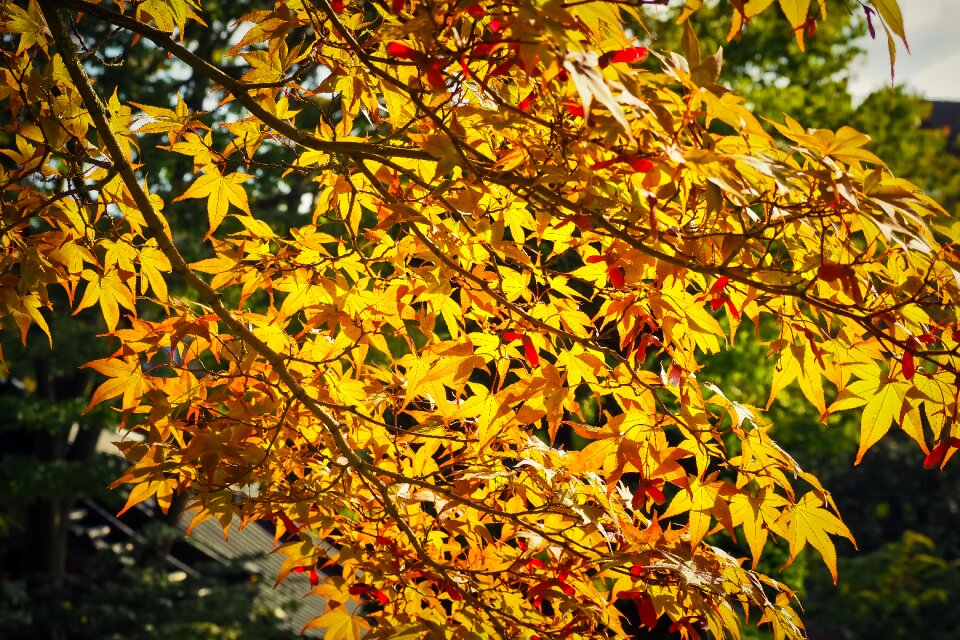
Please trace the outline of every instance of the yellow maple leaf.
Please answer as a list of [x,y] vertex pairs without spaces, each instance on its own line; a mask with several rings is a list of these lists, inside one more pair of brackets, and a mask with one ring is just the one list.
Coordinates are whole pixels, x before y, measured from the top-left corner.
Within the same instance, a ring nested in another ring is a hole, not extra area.
[[855,541],[849,530],[838,517],[824,508],[824,501],[813,492],[807,492],[792,510],[788,511],[790,519],[787,536],[790,547],[790,558],[788,565],[808,543],[820,553],[832,576],[835,583],[837,579],[836,556],[835,546],[829,536],[834,535],[844,536],[856,545]]
[[84,294],[74,313],[74,315],[98,302],[109,331],[115,331],[119,318],[119,305],[135,313],[135,309],[133,293],[121,278],[125,273],[115,269],[101,275],[91,270],[84,270],[81,275],[83,279],[88,281]]
[[139,10],[147,14],[153,18],[158,28],[167,32],[172,32],[176,26],[182,33],[186,20],[186,3],[176,0],[146,0],[139,6]]
[[781,9],[789,21],[800,49],[804,50],[804,37],[808,11],[809,10],[810,0],[780,0]]
[[319,628],[324,630],[324,639],[329,640],[358,640],[365,631],[369,628],[369,624],[360,616],[351,614],[344,606],[340,606],[311,621],[301,630],[301,634],[308,629]]
[[129,103],[144,111],[144,115],[137,117],[135,121],[136,125],[136,133],[167,133],[170,143],[174,144],[179,136],[175,132],[180,132],[194,117],[178,91],[176,108],[172,109],[133,102]]
[[209,234],[216,230],[228,213],[229,205],[232,204],[251,216],[246,193],[241,184],[253,177],[247,174],[235,173],[223,175],[215,165],[209,164],[203,168],[204,174],[198,178],[185,193],[173,200],[178,201],[190,198],[206,198],[210,226]]
[[34,322],[47,336],[52,347],[52,337],[48,325],[40,312],[41,300],[35,292],[22,296],[18,295],[14,290],[0,287],[0,316],[10,313],[21,330],[23,344],[26,345],[28,328]]
[[882,379],[875,378],[866,380],[858,380],[849,386],[847,390],[868,401],[862,412],[861,421],[860,443],[855,462],[859,464],[867,450],[877,442],[887,433],[894,422],[898,422],[903,404],[903,398],[895,389],[895,383]]
[[141,249],[139,259],[141,282],[141,293],[146,294],[148,286],[153,290],[158,299],[163,303],[169,298],[167,288],[163,273],[170,271],[171,265],[167,257],[159,248],[155,239],[150,238]]
[[785,532],[777,524],[780,517],[780,509],[788,504],[784,497],[766,489],[762,489],[754,497],[747,494],[737,494],[733,496],[730,507],[731,515],[734,526],[742,526],[742,531],[750,549],[755,569],[767,540],[769,530],[781,535]]
[[169,147],[160,147],[175,152],[193,157],[194,165],[199,168],[206,166],[214,161],[214,156],[210,149],[213,144],[212,135],[208,131],[202,139],[196,133],[188,132],[179,140]]
[[102,402],[122,395],[122,408],[126,409],[138,407],[146,388],[146,381],[144,377],[140,360],[133,355],[122,359],[110,358],[93,361],[85,365],[110,378],[95,390],[86,411]]
[[27,11],[9,2],[3,6],[8,15],[4,16],[8,23],[7,27],[11,32],[20,34],[20,40],[17,50],[17,55],[38,44],[43,45],[47,43],[47,30],[38,5],[34,2],[30,2]]
[[730,488],[725,483],[712,481],[713,476],[703,481],[696,479],[690,482],[689,491],[678,492],[663,515],[664,519],[689,511],[688,521],[689,525],[688,532],[690,537],[691,545],[695,547],[711,532],[711,519],[715,519],[727,529],[732,529],[732,520],[726,496],[730,493]]

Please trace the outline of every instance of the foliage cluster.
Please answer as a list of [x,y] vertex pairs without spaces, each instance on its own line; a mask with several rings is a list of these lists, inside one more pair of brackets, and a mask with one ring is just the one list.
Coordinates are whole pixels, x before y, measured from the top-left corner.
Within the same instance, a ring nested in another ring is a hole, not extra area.
[[[14,122],[3,168],[3,244],[0,310],[22,333],[50,333],[44,308],[99,309],[113,352],[87,364],[101,376],[90,407],[115,400],[128,434],[120,446],[132,464],[120,481],[134,483],[127,508],[152,496],[164,508],[188,494],[198,522],[272,521],[287,560],[280,575],[336,562],[344,572],[313,590],[331,606],[314,624],[332,637],[356,637],[373,623],[372,637],[603,637],[626,634],[620,604],[631,603],[645,628],[665,624],[685,637],[738,635],[744,610],[785,638],[803,637],[790,589],[756,569],[766,546],[783,540],[790,560],[813,546],[836,577],[835,536],[850,538],[829,491],[772,439],[767,413],[710,383],[704,365],[737,344],[738,326],[755,328],[776,364],[767,406],[794,381],[822,419],[861,407],[859,459],[895,424],[939,467],[957,449],[958,285],[957,225],[911,183],[894,177],[853,128],[806,130],[788,117],[771,135],[737,96],[718,84],[722,58],[704,53],[693,29],[685,29],[679,53],[650,54],[623,25],[645,21],[644,2],[276,2],[229,26],[190,1],[156,0],[112,6],[84,0],[4,2],[2,104]],[[110,68],[118,56],[145,61],[171,57],[207,80],[209,94],[121,98]],[[800,45],[816,16],[805,1],[779,3]],[[225,55],[183,45],[211,28],[227,29],[233,42]],[[892,40],[904,29],[895,1],[877,0],[869,6]],[[737,559],[706,537],[719,532],[745,541],[749,559]],[[746,26],[774,3],[733,3],[734,22]],[[205,229],[192,235],[182,214],[194,199],[204,203]],[[297,197],[262,203],[260,183]],[[344,602],[373,602],[379,611],[361,618]],[[581,448],[563,447],[574,435],[590,442]]]

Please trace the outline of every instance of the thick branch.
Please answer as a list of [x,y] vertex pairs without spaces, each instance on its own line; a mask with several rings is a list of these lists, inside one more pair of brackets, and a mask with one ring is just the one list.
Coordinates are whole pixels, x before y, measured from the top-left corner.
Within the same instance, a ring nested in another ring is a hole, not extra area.
[[84,0],[61,0],[59,4],[93,15],[109,23],[136,33],[183,62],[199,73],[221,86],[253,115],[279,133],[301,146],[322,152],[375,158],[380,157],[400,157],[430,160],[435,159],[428,152],[419,149],[387,146],[361,142],[323,140],[298,129],[292,124],[273,115],[248,93],[249,87],[183,46],[165,32],[142,23],[133,17]]
[[[323,408],[294,377],[286,367],[282,356],[274,351],[256,335],[222,303],[220,295],[205,282],[191,269],[167,234],[162,220],[154,208],[110,126],[106,108],[80,64],[76,48],[71,40],[52,0],[40,0],[40,6],[71,79],[77,88],[114,165],[146,222],[161,251],[166,255],[172,267],[226,325],[243,340],[271,366],[296,399],[302,403],[321,423],[333,441],[336,449],[348,462],[350,466],[375,488],[385,511],[398,525],[421,560],[435,570],[467,600],[477,606],[487,609],[473,594],[465,591],[447,575],[446,567],[435,561],[427,552],[390,497],[388,488],[376,474],[376,468],[363,461],[346,441],[338,421]],[[496,617],[491,614],[491,621],[499,627]],[[500,628],[502,636],[506,637],[505,631]]]

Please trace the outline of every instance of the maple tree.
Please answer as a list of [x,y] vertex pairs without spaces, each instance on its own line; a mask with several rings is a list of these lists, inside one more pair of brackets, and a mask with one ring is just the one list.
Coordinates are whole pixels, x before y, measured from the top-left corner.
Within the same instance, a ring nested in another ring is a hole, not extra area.
[[[667,626],[684,637],[738,637],[742,614],[757,616],[779,639],[804,636],[789,587],[754,569],[768,543],[785,539],[791,558],[810,545],[836,578],[835,537],[852,538],[826,489],[773,441],[763,408],[742,404],[699,374],[711,355],[733,347],[739,325],[776,326],[767,347],[777,363],[769,399],[795,382],[821,416],[862,408],[860,457],[896,424],[917,442],[929,467],[946,465],[960,444],[957,420],[960,279],[957,223],[910,183],[894,178],[854,129],[808,130],[789,119],[774,126],[790,145],[777,144],[738,98],[716,83],[723,56],[703,54],[691,28],[684,37],[685,56],[647,49],[625,25],[643,25],[645,2],[444,2],[349,0],[278,1],[236,22],[234,46],[225,58],[205,58],[183,44],[185,31],[207,28],[202,7],[192,0],[99,3],[86,0],[5,1],[0,9],[4,67],[0,99],[13,127],[4,152],[0,310],[27,340],[32,326],[53,340],[43,313],[62,289],[74,311],[98,307],[117,351],[87,365],[104,377],[89,405],[114,401],[125,422],[121,449],[132,464],[118,482],[134,484],[126,508],[152,497],[165,509],[176,495],[188,494],[197,522],[273,522],[285,561],[279,577],[307,572],[330,609],[313,623],[331,637],[606,637],[624,634],[619,604],[631,603],[645,627]],[[140,48],[158,49],[217,86],[200,110],[175,95],[166,105],[122,100],[97,71],[112,62],[100,50],[122,33],[128,58]],[[265,170],[280,182],[296,174],[315,184],[310,211],[271,225],[247,198],[254,177]],[[169,213],[195,199],[205,202],[207,258],[187,262]],[[156,196],[146,147],[191,158],[194,174],[173,199]],[[799,44],[827,14],[827,1],[781,0],[779,4]],[[895,1],[875,0],[868,7],[891,41],[905,36]],[[716,533],[746,540],[752,558],[736,559],[706,538]],[[737,29],[775,3],[731,1]],[[320,583],[315,569],[337,564],[342,574]],[[558,445],[571,432],[589,443],[577,448]],[[376,604],[376,612],[361,616],[348,601]],[[83,37],[91,21],[105,36]]]

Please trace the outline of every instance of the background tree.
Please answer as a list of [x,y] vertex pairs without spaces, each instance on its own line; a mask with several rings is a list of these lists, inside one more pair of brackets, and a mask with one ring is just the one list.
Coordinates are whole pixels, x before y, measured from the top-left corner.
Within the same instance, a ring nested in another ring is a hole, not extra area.
[[[756,115],[779,121],[785,113],[798,118],[805,115],[804,126],[835,129],[850,124],[855,110],[853,98],[848,89],[850,78],[856,71],[859,59],[865,52],[855,40],[866,34],[866,23],[848,9],[840,6],[824,21],[813,13],[817,28],[804,39],[804,50],[798,45],[791,25],[773,11],[754,16],[739,32],[734,30],[736,20],[727,3],[712,2],[702,7],[689,19],[705,56],[724,48],[720,81],[745,98]],[[659,19],[648,24],[655,42],[667,50],[682,50],[684,29],[677,21],[683,11],[674,7]],[[727,40],[733,30],[733,40]]]
[[[4,5],[11,42],[6,102],[18,127],[16,166],[8,172],[10,243],[5,311],[18,325],[43,327],[48,284],[60,283],[79,310],[96,305],[120,348],[91,366],[109,379],[94,392],[93,404],[117,397],[125,424],[145,438],[126,442],[133,503],[153,496],[166,508],[176,493],[191,492],[198,518],[273,520],[289,559],[281,574],[324,561],[318,539],[332,541],[345,573],[317,589],[333,606],[316,624],[337,635],[355,635],[372,621],[380,635],[446,630],[456,635],[595,636],[622,631],[617,601],[633,601],[647,628],[662,620],[684,635],[733,631],[739,605],[758,608],[779,637],[801,634],[786,587],[743,566],[703,537],[721,528],[744,536],[755,564],[770,536],[787,540],[791,559],[808,543],[835,564],[831,534],[849,536],[827,491],[770,439],[763,413],[700,381],[702,363],[726,342],[718,311],[734,336],[739,321],[776,318],[774,392],[798,376],[806,398],[824,414],[865,405],[860,456],[897,421],[938,464],[955,450],[956,284],[952,279],[953,247],[940,245],[926,224],[936,205],[887,173],[853,130],[808,133],[790,121],[777,130],[792,146],[778,144],[717,80],[715,60],[667,58],[660,74],[630,68],[647,54],[621,30],[621,5],[570,6],[325,3],[282,4],[250,16],[229,55],[212,63],[169,37],[203,27],[193,5],[152,3],[115,10],[80,1],[67,3],[83,20],[50,4]],[[103,44],[84,35],[90,20],[158,47],[221,88],[205,114],[180,103],[127,105],[84,75],[81,58]],[[320,185],[311,220],[274,229],[254,212],[244,183],[300,173]],[[135,171],[148,166],[138,150],[159,133],[171,152],[193,156],[192,184],[165,201]],[[176,217],[161,212],[193,198],[205,202],[211,257],[188,265],[176,247]],[[572,429],[592,442],[578,452],[551,447],[561,429]],[[171,299],[162,273],[171,268],[198,297]],[[338,605],[358,597],[383,608],[364,620]],[[784,4],[794,35],[801,38],[809,17]],[[903,31],[895,4],[876,7],[893,32]],[[73,188],[52,193],[45,186],[60,178]],[[307,112],[316,99],[339,109]]]

